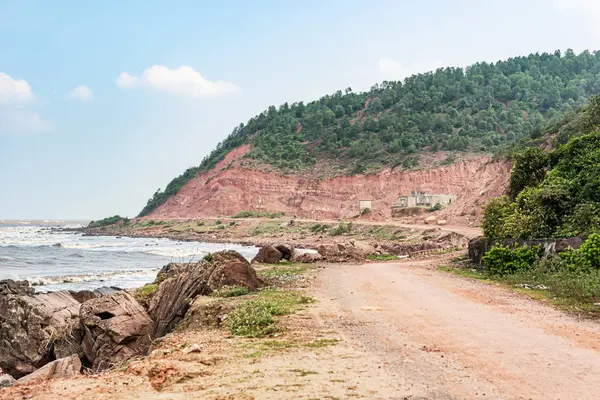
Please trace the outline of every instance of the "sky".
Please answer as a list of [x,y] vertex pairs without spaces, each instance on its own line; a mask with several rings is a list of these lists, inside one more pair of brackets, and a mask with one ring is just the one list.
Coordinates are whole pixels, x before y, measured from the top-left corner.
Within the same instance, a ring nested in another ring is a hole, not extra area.
[[134,217],[153,193],[189,167],[195,165],[237,126],[272,105],[313,100],[341,89],[366,90],[382,80],[396,80],[443,66],[465,66],[480,61],[493,62],[514,56],[559,49],[600,50],[600,0],[506,0],[499,2],[476,0],[404,0],[206,1],[150,1],[0,0],[0,219],[95,219],[116,214]]

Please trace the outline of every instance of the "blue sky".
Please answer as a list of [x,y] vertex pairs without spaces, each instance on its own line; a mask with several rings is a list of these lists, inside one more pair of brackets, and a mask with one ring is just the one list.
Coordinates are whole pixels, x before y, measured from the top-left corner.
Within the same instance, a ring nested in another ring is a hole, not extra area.
[[346,87],[363,91],[378,81],[402,79],[407,75],[448,65],[465,66],[477,61],[494,61],[538,51],[600,49],[600,4],[595,0],[508,0],[497,2],[475,0],[383,1],[326,0],[316,1],[69,1],[0,0],[0,219],[35,218],[66,219],[92,219],[115,214],[134,216],[157,188],[161,188],[188,167],[199,164],[203,157],[236,126],[272,104],[312,100]]

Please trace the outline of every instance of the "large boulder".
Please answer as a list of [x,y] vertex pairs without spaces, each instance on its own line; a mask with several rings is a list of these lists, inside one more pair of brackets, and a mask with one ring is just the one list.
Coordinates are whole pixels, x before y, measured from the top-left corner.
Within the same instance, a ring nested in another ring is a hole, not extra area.
[[153,337],[160,337],[171,331],[184,317],[192,300],[199,295],[207,295],[224,286],[246,286],[251,291],[257,290],[263,283],[247,260],[240,254],[234,251],[222,251],[213,254],[202,262],[190,264],[182,264],[179,269],[179,275],[166,279],[161,283],[150,301],[148,311],[154,322]]
[[294,247],[292,245],[288,244],[279,244],[274,246],[276,250],[278,250],[281,254],[283,259],[290,261],[294,255],[295,251]]
[[364,260],[364,254],[354,246],[349,243],[345,244],[339,243],[334,244],[326,244],[320,245],[317,249],[318,253],[322,256],[324,260],[331,262],[353,262],[360,261]]
[[277,249],[271,245],[267,245],[262,247],[254,258],[253,257],[252,263],[266,263],[270,264],[277,263],[283,258],[283,254]]
[[151,344],[151,334],[153,322],[142,306],[128,292],[117,292],[105,296],[87,301],[81,305],[80,315],[82,328],[84,332],[83,343],[83,350],[87,359],[91,363],[94,370],[102,370],[110,367],[117,366],[134,357],[146,354]]
[[361,253],[366,256],[367,255],[376,254],[377,250],[373,246],[366,242],[357,240],[350,241],[351,245],[355,248],[355,250]]
[[70,378],[80,374],[82,367],[82,363],[77,355],[72,355],[72,356],[59,359],[47,364],[34,372],[21,378],[15,382],[15,385],[25,384],[27,383],[45,381],[53,379]]
[[80,303],[67,292],[57,292],[45,294],[35,295],[27,282],[0,281],[0,368],[17,379],[34,371],[51,361],[62,356],[80,353],[81,333],[79,329],[79,315]]

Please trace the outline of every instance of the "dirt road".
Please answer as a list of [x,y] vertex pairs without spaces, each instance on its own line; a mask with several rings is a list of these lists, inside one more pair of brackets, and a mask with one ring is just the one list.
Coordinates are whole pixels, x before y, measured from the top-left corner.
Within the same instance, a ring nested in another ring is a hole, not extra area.
[[590,321],[579,321],[551,308],[489,284],[467,280],[417,265],[412,265],[399,263],[368,264],[360,266],[332,265],[322,271],[318,292],[323,310],[319,313],[323,324],[342,334],[349,344],[362,350],[366,360],[376,356],[380,381],[385,382],[377,394],[377,398],[464,399],[600,399],[600,324]]

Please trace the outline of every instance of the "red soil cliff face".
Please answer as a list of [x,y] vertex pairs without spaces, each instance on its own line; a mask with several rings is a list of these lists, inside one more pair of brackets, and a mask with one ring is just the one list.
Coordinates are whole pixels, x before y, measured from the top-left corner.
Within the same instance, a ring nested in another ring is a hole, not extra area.
[[491,162],[488,156],[471,157],[448,166],[413,171],[393,170],[386,169],[377,174],[367,175],[343,176],[324,180],[310,179],[298,176],[284,176],[277,173],[247,169],[230,163],[247,152],[249,146],[242,146],[231,153],[212,170],[197,176],[185,185],[178,193],[150,214],[148,218],[193,218],[213,216],[231,216],[242,210],[250,210],[274,212],[279,211],[305,218],[320,219],[351,217],[359,214],[359,200],[371,200],[373,214],[382,217],[390,217],[392,206],[400,195],[408,195],[415,190],[443,194],[458,194],[458,199],[441,213],[443,217],[451,220],[466,215],[477,218],[481,215],[481,210],[488,198],[499,196],[505,191],[511,167],[509,162]]

